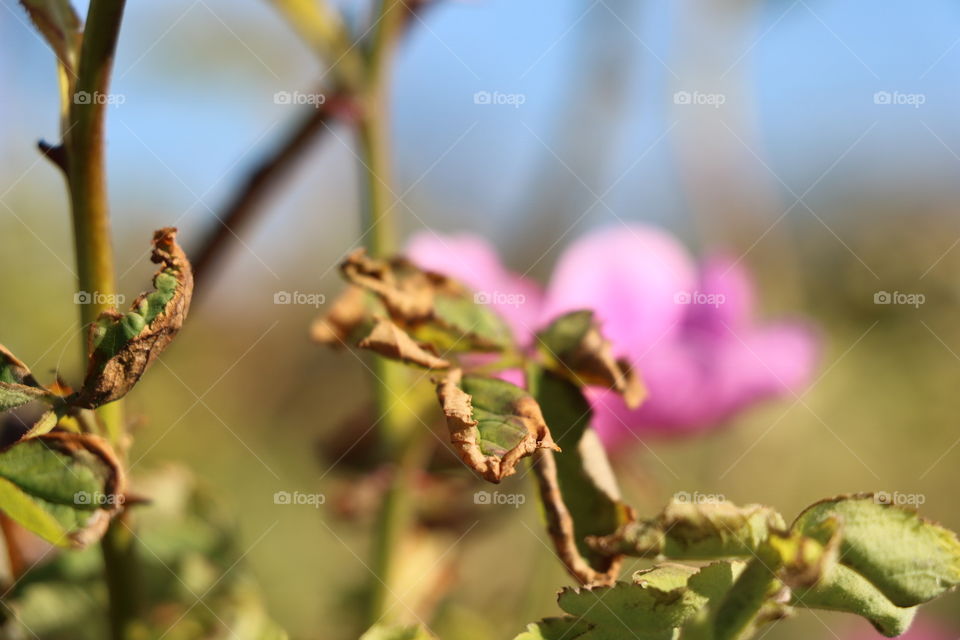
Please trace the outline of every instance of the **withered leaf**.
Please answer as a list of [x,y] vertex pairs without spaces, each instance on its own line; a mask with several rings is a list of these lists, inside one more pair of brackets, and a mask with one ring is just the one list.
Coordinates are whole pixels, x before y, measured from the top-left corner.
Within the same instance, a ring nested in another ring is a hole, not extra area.
[[581,310],[567,313],[557,318],[546,328],[538,334],[538,347],[545,361],[550,368],[580,385],[600,386],[617,391],[630,409],[638,407],[646,396],[646,390],[641,380],[628,361],[613,356],[611,343],[603,337],[593,312],[589,310]]
[[416,322],[429,319],[433,312],[435,284],[427,272],[421,271],[405,260],[397,259],[390,261],[375,259],[367,255],[365,249],[359,248],[349,254],[341,266],[341,270],[346,279],[352,283],[375,293],[380,297],[391,316],[409,322]]
[[430,344],[419,344],[415,341],[402,329],[392,322],[379,316],[371,333],[358,344],[359,348],[368,349],[388,358],[431,369],[445,369],[450,367],[450,363],[439,356]]
[[552,438],[536,400],[524,390],[506,381],[482,376],[464,376],[460,369],[453,369],[437,382],[437,391],[450,433],[451,441],[462,461],[488,481],[496,483],[513,474],[518,461],[539,449],[559,450]]
[[564,452],[559,456],[548,450],[536,452],[533,466],[550,536],[557,554],[571,575],[584,585],[609,584],[617,577],[622,560],[622,554],[599,552],[588,545],[587,537],[612,534],[635,519],[634,511],[622,501],[618,485],[605,451],[595,431],[589,425],[593,413],[581,389],[567,379],[548,371],[540,371],[531,385],[547,421],[558,434],[557,439]]
[[621,553],[632,556],[654,558],[661,556],[677,560],[701,560],[725,557],[752,557],[773,531],[786,530],[786,524],[782,516],[771,508],[759,505],[738,506],[730,502],[702,500],[698,494],[679,493],[656,518],[626,524],[615,534],[593,538],[589,542],[594,548],[607,553]]
[[180,329],[188,312],[193,288],[193,278],[190,265],[184,253],[176,241],[176,228],[164,228],[154,233],[152,261],[161,265],[153,279],[155,291],[139,295],[126,314],[115,311],[104,312],[91,327],[89,335],[90,357],[83,387],[72,403],[85,408],[95,408],[123,397],[136,383],[147,368],[169,344]]
[[353,337],[365,326],[369,324],[371,317],[371,306],[367,292],[361,287],[351,284],[333,303],[329,312],[317,318],[311,326],[311,337],[313,341],[331,347],[338,348],[354,342]]
[[[362,248],[349,255],[341,266],[341,270],[348,281],[373,293],[379,298],[391,320],[410,334],[415,340],[432,344],[439,351],[502,351],[512,344],[510,332],[503,320],[488,306],[477,303],[472,293],[462,284],[438,273],[422,270],[405,258],[399,257],[388,260],[371,259]],[[349,316],[352,326],[357,323],[357,315]],[[325,329],[320,336],[331,334]]]
[[26,365],[12,354],[6,347],[0,344],[0,411],[4,411],[21,406],[38,399],[53,400],[55,396],[39,385]]
[[76,66],[81,39],[81,25],[80,20],[69,0],[20,0],[21,4],[29,15],[35,26],[53,50],[62,65],[68,70],[71,81],[75,74],[73,70]]

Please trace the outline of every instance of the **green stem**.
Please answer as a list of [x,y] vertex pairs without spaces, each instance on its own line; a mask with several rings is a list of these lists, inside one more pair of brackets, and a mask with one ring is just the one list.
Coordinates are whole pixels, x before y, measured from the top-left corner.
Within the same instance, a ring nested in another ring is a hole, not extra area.
[[[90,294],[90,303],[80,306],[85,362],[87,355],[87,332],[100,313],[111,307],[110,298],[116,293],[106,177],[105,134],[105,116],[111,71],[126,0],[90,0],[73,97],[69,103],[69,124],[65,132],[66,170],[72,214],[78,277],[78,290]],[[115,640],[128,640],[139,611],[139,586],[134,534],[122,521],[114,520],[101,542],[110,607],[111,637]],[[126,444],[122,403],[116,402],[97,410],[98,417],[119,455],[123,457]]]
[[[396,228],[393,213],[396,203],[392,188],[389,103],[390,89],[390,60],[408,10],[404,0],[381,0],[373,38],[367,54],[367,72],[365,89],[360,97],[361,113],[357,123],[357,135],[362,162],[363,218],[367,248],[371,255],[379,257],[389,256],[397,250]],[[374,534],[371,570],[375,576],[371,582],[365,622],[370,625],[384,617],[387,611],[395,570],[395,551],[411,519],[408,490],[413,474],[422,461],[422,448],[409,430],[411,422],[403,412],[397,409],[398,397],[406,393],[409,381],[402,366],[380,358],[371,361],[375,400],[383,446],[396,463],[395,476],[382,501]]]

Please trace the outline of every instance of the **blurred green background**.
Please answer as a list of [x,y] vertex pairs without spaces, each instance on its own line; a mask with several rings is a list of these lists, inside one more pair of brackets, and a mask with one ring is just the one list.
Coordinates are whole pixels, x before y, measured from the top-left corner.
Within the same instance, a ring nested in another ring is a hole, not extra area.
[[[821,328],[825,349],[818,380],[802,398],[764,405],[705,437],[686,440],[649,439],[616,457],[628,498],[644,514],[654,513],[677,491],[720,493],[732,501],[771,503],[790,516],[817,498],[855,490],[923,494],[925,515],[960,530],[958,503],[960,336],[960,180],[960,83],[960,15],[954,3],[895,4],[720,0],[656,3],[632,0],[437,3],[414,22],[397,63],[394,94],[395,156],[404,233],[423,228],[476,231],[494,240],[511,266],[545,280],[559,251],[585,230],[619,220],[652,222],[674,230],[698,253],[719,250],[743,256],[758,280],[765,315],[810,315]],[[360,238],[350,132],[333,126],[269,203],[249,234],[235,244],[179,337],[127,403],[136,422],[133,473],[172,460],[188,465],[234,514],[272,613],[296,637],[348,638],[356,634],[355,591],[367,579],[369,518],[334,508],[354,477],[319,453],[318,443],[359,428],[350,420],[369,401],[364,368],[352,354],[325,352],[307,341],[313,306],[273,304],[277,291],[337,294],[336,263]],[[172,0],[129,5],[113,90],[125,100],[108,111],[111,190],[121,289],[130,299],[149,282],[148,241],[153,228],[176,224],[188,252],[216,222],[215,214],[244,175],[300,112],[273,100],[276,91],[311,91],[324,69],[264,2],[256,0]],[[29,29],[14,0],[0,0],[0,85],[0,273],[1,340],[39,373],[55,371],[78,381],[80,349],[69,220],[61,176],[33,150],[37,138],[57,136],[54,57]],[[405,555],[413,566],[445,567],[458,579],[450,598],[439,606],[437,629],[446,640],[508,638],[531,620],[557,612],[553,592],[570,581],[552,558],[533,499],[523,505],[476,508]],[[796,622],[774,625],[765,638],[841,638],[867,623],[840,616],[803,613]],[[321,508],[273,504],[275,491],[322,492],[328,500]],[[956,595],[929,607],[929,616],[960,635]],[[877,291],[924,294],[920,307],[873,304]],[[484,91],[523,96],[518,106],[477,104],[473,94]],[[531,492],[530,478],[512,478],[500,490]],[[341,2],[346,13],[362,21],[364,2]],[[709,95],[723,97],[721,105],[696,102]]]

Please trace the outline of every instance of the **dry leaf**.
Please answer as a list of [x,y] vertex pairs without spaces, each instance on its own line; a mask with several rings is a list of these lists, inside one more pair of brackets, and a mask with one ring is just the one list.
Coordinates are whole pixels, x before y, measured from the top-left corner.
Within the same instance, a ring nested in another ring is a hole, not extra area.
[[392,322],[382,317],[375,318],[376,323],[370,334],[359,343],[360,348],[369,349],[388,358],[432,369],[444,369],[450,367],[450,363],[439,356],[431,345],[417,343],[402,329]]
[[646,396],[646,390],[641,380],[628,361],[614,357],[611,343],[602,336],[592,311],[582,310],[568,313],[556,319],[545,330],[538,334],[539,347],[554,370],[580,385],[600,386],[617,391],[623,398],[630,409],[638,407]]
[[450,433],[452,443],[462,461],[490,482],[498,483],[504,478],[514,474],[517,461],[539,449],[560,450],[553,441],[536,400],[525,391],[503,380],[478,376],[463,377],[461,369],[453,369],[437,383],[437,391]]
[[155,292],[140,294],[126,314],[113,311],[104,312],[90,329],[90,357],[86,379],[75,404],[82,407],[94,408],[121,398],[134,386],[146,369],[168,345],[180,329],[187,314],[192,294],[193,282],[191,267],[183,251],[176,242],[176,228],[165,228],[154,233],[152,261],[161,265],[153,280]]
[[336,348],[344,346],[356,330],[369,320],[368,306],[365,302],[366,293],[360,286],[350,285],[334,302],[330,311],[326,314],[316,319],[311,328],[311,339],[317,343]]
[[341,266],[341,270],[348,281],[375,293],[380,297],[392,318],[414,323],[429,319],[433,315],[434,299],[434,292],[440,281],[428,273],[415,268],[407,260],[397,259],[390,262],[369,257],[363,247],[351,252]]

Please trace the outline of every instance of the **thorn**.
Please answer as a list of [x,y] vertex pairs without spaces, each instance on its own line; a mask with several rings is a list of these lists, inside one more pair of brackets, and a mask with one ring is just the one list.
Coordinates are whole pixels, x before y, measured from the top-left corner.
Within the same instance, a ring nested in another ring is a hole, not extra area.
[[62,144],[53,145],[41,139],[37,144],[39,151],[52,162],[61,169],[66,176],[68,171],[67,167],[68,161],[66,150]]

